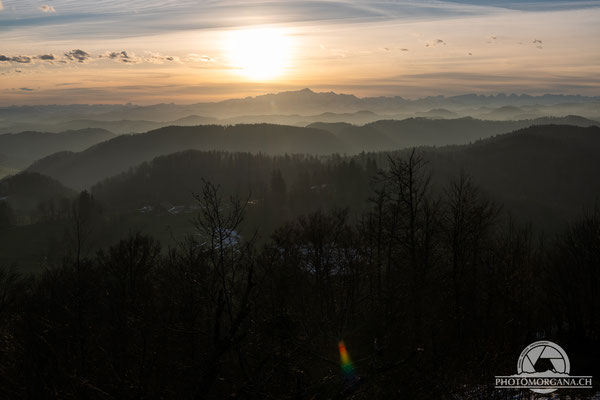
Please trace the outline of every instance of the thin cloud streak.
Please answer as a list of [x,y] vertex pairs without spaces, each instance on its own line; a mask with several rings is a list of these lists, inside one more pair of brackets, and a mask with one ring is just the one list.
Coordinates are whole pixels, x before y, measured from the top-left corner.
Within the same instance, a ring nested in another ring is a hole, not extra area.
[[49,5],[42,5],[39,9],[45,13],[55,13],[56,11],[54,7]]
[[[227,28],[269,23],[291,24],[316,22],[339,23],[352,23],[399,20],[408,22],[412,21],[444,19],[464,16],[487,15],[507,11],[503,8],[441,1],[434,2],[410,1],[387,2],[357,1],[297,1],[275,2],[230,0],[215,2],[169,1],[148,0],[142,8],[139,2],[125,2],[109,0],[92,3],[88,0],[73,2],[56,0],[55,4],[61,9],[61,15],[50,21],[32,17],[21,4],[13,14],[12,18],[0,19],[0,31],[20,30],[20,34],[40,38],[62,39],[74,37],[104,39],[130,37],[189,30]],[[31,1],[24,0],[25,5]]]

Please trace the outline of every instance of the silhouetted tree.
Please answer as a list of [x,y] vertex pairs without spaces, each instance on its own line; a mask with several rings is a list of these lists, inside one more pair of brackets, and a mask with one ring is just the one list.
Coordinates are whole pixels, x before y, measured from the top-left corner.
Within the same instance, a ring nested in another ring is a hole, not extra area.
[[271,176],[270,187],[273,200],[275,205],[280,207],[284,205],[286,200],[287,191],[287,187],[285,182],[279,169],[274,170]]
[[14,223],[15,217],[12,209],[9,204],[5,201],[0,201],[0,229],[9,227],[13,225]]

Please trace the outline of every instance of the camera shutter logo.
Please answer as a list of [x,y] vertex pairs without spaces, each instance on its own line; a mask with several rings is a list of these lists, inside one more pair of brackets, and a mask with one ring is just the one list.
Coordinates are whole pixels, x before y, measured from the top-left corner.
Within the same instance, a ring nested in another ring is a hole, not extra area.
[[517,374],[506,376],[496,376],[496,382],[495,387],[499,389],[519,389],[526,388],[536,393],[550,393],[562,388],[592,388],[592,376],[570,376],[570,361],[564,349],[555,343],[547,341],[539,341],[531,344],[524,349],[520,355],[517,364]]

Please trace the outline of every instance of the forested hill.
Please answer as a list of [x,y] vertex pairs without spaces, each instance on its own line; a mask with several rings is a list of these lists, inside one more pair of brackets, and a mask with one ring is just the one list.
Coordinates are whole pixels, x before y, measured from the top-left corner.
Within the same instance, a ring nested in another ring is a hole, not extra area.
[[392,148],[400,148],[420,146],[439,146],[453,144],[465,144],[496,135],[510,132],[530,126],[556,124],[586,127],[591,126],[600,126],[599,122],[576,116],[568,116],[560,118],[548,117],[529,120],[509,121],[495,121],[475,119],[470,117],[450,119],[411,118],[400,120],[381,120],[361,126],[356,126],[345,123],[315,123],[308,126],[329,131],[344,141],[357,152],[363,151],[383,151]]
[[[449,181],[458,177],[462,171],[472,177],[474,182],[499,203],[504,204],[510,213],[522,219],[535,222],[539,227],[557,227],[573,216],[580,215],[584,207],[592,208],[600,189],[600,182],[595,177],[600,176],[600,128],[550,125],[532,127],[466,145],[435,148],[419,148],[418,152],[428,161],[428,167],[432,174],[433,189],[441,194]],[[94,197],[115,207],[134,209],[147,205],[156,205],[161,203],[186,204],[193,202],[191,195],[198,187],[201,178],[216,182],[228,193],[252,193],[253,198],[261,201],[274,195],[273,173],[280,174],[284,193],[277,196],[286,204],[279,204],[294,214],[298,214],[312,207],[350,206],[355,209],[365,205],[377,167],[386,169],[389,155],[398,154],[386,152],[362,154],[352,157],[331,157],[325,163],[314,157],[299,156],[291,157],[192,151],[187,151],[158,158],[135,168],[128,172],[105,180],[93,187]]]
[[58,133],[48,133],[31,131],[14,134],[4,134],[0,135],[0,165],[5,167],[22,168],[26,167],[36,160],[59,151],[81,151],[93,145],[110,139],[116,137],[113,133],[103,129],[89,129],[71,130]]
[[[48,175],[68,186],[79,189],[86,188],[103,179],[119,173],[155,157],[185,150],[218,150],[273,154],[302,154],[327,155],[335,153],[344,154],[355,154],[365,151],[388,151],[416,146],[452,144],[462,144],[544,122],[540,120],[509,122],[485,121],[468,118],[449,120],[434,120],[420,118],[398,121],[381,121],[363,126],[318,124],[318,129],[310,127],[304,128],[266,124],[225,126],[166,127],[143,134],[121,136],[78,153],[64,152],[42,159],[31,166],[29,170]],[[578,117],[566,117],[548,120],[575,125],[592,125],[596,122]]]
[[[76,192],[64,186],[57,181],[49,177],[37,173],[23,172],[0,180],[0,201],[5,202],[13,209],[17,211],[25,210],[30,211],[39,207],[43,207],[45,203],[52,202],[58,203],[64,199],[71,199],[76,197]],[[66,208],[68,212],[69,206],[67,201]]]
[[[428,146],[437,146],[453,144],[465,144],[496,135],[513,131],[531,126],[548,125],[567,125],[584,127],[591,126],[600,126],[599,122],[576,116],[568,116],[560,118],[547,117],[530,120],[510,121],[497,121],[481,120],[468,117],[448,120],[419,118],[412,118],[398,121],[394,120],[384,120],[365,125],[365,128],[372,128],[389,137],[401,147]],[[339,135],[344,136],[344,130]]]
[[294,153],[327,154],[346,151],[344,143],[329,132],[316,129],[264,124],[252,125],[220,126],[216,125],[189,127],[167,127],[139,135],[124,135],[92,147],[80,153],[65,152],[48,157],[33,164],[29,169],[56,178],[68,186],[76,188],[85,188],[100,180],[124,171],[131,167],[158,156],[189,149],[243,151],[272,154]]
[[445,151],[425,153],[425,157],[431,160],[431,166],[440,182],[452,175],[457,175],[462,170],[469,174],[475,183],[484,188],[489,195],[501,203],[513,214],[534,223],[537,227],[548,227],[551,222],[557,228],[568,219],[592,210],[599,200],[600,182],[597,178],[600,174],[600,127],[578,127],[558,125],[532,127],[480,141],[468,146],[452,147]]

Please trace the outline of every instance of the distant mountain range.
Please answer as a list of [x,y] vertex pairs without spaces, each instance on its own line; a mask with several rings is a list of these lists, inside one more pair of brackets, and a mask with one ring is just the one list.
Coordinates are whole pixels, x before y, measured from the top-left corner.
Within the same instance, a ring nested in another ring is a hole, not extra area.
[[53,177],[67,186],[77,189],[87,188],[100,180],[127,170],[142,162],[151,160],[155,157],[185,150],[212,150],[235,151],[272,154],[299,153],[326,155],[334,153],[347,154],[356,154],[363,151],[387,151],[418,146],[438,146],[452,144],[464,144],[495,135],[534,125],[561,124],[584,126],[599,125],[594,121],[575,116],[563,118],[548,118],[524,121],[483,121],[470,118],[447,120],[436,120],[421,118],[379,121],[362,126],[336,123],[332,124],[320,123],[305,128],[267,124],[224,126],[217,125],[186,127],[167,127],[137,135],[122,135],[79,152],[63,151],[41,159],[29,167],[29,171],[37,172]]
[[574,114],[593,119],[600,119],[600,97],[590,97],[567,95],[548,95],[539,96],[498,94],[488,96],[471,94],[451,97],[439,96],[411,100],[400,97],[370,97],[360,98],[353,95],[315,92],[309,89],[207,103],[199,103],[187,105],[161,104],[147,106],[125,105],[65,105],[6,107],[0,108],[0,133],[17,132],[28,130],[56,132],[72,129],[93,128],[103,128],[116,133],[138,133],[170,125],[261,123],[261,122],[303,126],[316,122],[344,122],[362,124],[382,119],[404,119],[410,117],[450,118],[468,116],[484,119],[528,119],[549,116],[557,117]]

